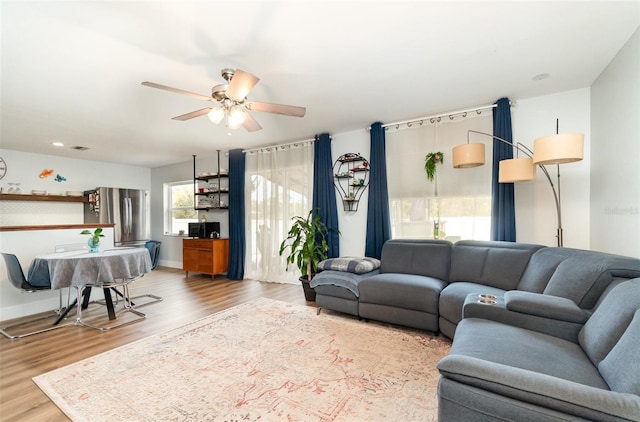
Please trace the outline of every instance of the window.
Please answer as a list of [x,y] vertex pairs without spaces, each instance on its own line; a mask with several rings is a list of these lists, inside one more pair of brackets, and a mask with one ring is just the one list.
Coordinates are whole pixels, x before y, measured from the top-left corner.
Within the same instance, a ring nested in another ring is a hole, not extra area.
[[[469,169],[452,169],[451,158],[452,147],[465,142],[468,129],[472,129],[492,133],[491,112],[487,115],[451,120],[433,125],[396,131],[391,131],[386,134],[386,149],[390,215],[392,228],[392,238],[434,238],[435,222],[438,216],[438,238],[454,241],[462,239],[489,240],[491,219],[491,164]],[[441,151],[444,155],[443,163],[437,165],[436,177],[432,183],[425,177],[424,160],[426,153]]]
[[168,183],[164,184],[165,200],[165,210],[167,210],[165,222],[165,233],[172,234],[178,234],[181,229],[188,234],[188,223],[198,221],[198,213],[194,208],[194,200],[193,181],[184,181],[182,182]]
[[300,272],[295,265],[290,265],[287,272],[286,258],[279,255],[279,246],[287,236],[291,223],[291,218],[295,216],[306,216],[311,208],[313,179],[313,143],[308,142],[282,148],[264,149],[247,154],[246,159],[245,190],[246,207],[246,246],[245,277],[257,280],[290,283],[299,283]]

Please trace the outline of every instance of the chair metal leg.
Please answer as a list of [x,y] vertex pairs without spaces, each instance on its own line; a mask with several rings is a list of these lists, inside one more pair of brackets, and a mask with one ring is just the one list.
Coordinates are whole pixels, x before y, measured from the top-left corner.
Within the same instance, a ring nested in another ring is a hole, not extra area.
[[24,333],[19,333],[13,334],[8,331],[18,327],[23,326],[34,323],[40,321],[55,318],[60,318],[60,314],[54,311],[53,314],[40,317],[3,327],[0,327],[0,334],[1,334],[10,339],[14,339],[21,338],[53,330],[59,328],[65,327],[74,324],[70,322],[66,324],[59,324],[55,323],[48,327]]
[[[130,298],[131,304],[137,308],[140,308],[146,306],[163,301],[163,298],[152,294],[143,294]],[[124,298],[123,293],[118,290],[117,287],[110,287],[116,294],[119,298]],[[135,301],[141,298],[145,298],[145,297],[153,300],[146,302],[142,304],[138,304],[136,305]],[[97,303],[106,304],[104,300],[99,300]],[[117,304],[117,297],[116,302]]]
[[155,295],[149,294],[142,294],[144,295],[140,295],[130,298],[131,301],[145,297],[151,298],[152,300],[148,302],[144,303],[140,305],[134,305],[138,308],[140,308],[146,306],[163,301],[163,298]]
[[[103,326],[89,323],[83,320],[81,306],[77,306],[77,313],[76,324],[102,331],[107,331],[119,327],[141,321],[147,318],[145,314],[135,309],[132,305],[129,297],[127,284],[123,284],[123,308],[121,312],[130,312],[138,316],[138,318],[109,326]],[[100,286],[104,288],[105,295],[111,295],[109,287]],[[78,293],[78,301],[80,301],[80,287]]]

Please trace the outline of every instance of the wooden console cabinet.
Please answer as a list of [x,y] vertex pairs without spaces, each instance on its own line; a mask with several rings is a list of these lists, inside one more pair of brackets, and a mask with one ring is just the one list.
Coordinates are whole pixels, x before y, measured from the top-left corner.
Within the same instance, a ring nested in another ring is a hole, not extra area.
[[186,273],[186,279],[190,271],[191,272],[214,275],[228,272],[229,244],[229,238],[223,239],[183,239],[183,269]]

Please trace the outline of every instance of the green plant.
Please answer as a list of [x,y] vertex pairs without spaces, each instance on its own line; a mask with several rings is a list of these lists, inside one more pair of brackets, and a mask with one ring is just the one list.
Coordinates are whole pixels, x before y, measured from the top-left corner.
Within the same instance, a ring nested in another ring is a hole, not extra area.
[[425,163],[424,167],[427,177],[431,181],[433,181],[435,176],[436,170],[436,164],[442,164],[444,161],[444,157],[442,152],[430,152],[425,157]]
[[311,210],[306,217],[296,216],[292,218],[293,223],[288,233],[288,237],[281,243],[279,251],[281,257],[288,248],[289,253],[286,259],[288,268],[288,264],[295,264],[302,274],[310,280],[317,270],[318,264],[323,260],[327,259],[328,244],[326,240],[329,230],[326,225],[322,222],[319,215],[313,215],[313,210]]
[[101,228],[96,228],[92,233],[91,231],[86,229],[81,232],[80,234],[84,235],[88,235],[91,237],[90,239],[94,247],[98,245],[100,241],[99,237],[105,237],[102,233],[103,229]]

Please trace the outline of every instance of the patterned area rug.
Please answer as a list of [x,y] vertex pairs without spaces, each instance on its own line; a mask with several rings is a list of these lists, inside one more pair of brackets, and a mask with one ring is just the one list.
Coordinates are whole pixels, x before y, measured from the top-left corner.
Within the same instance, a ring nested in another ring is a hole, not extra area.
[[149,337],[33,378],[36,383],[68,417],[75,421],[158,421],[162,420],[225,421],[437,421],[437,382],[440,375],[434,365],[449,352],[450,342],[424,332],[357,320],[348,316],[324,311],[318,316],[315,308],[265,299],[258,299],[215,314],[171,331]]

